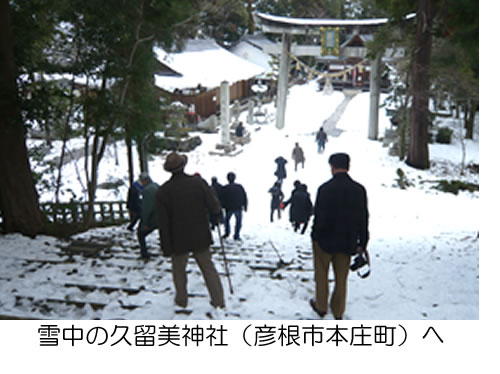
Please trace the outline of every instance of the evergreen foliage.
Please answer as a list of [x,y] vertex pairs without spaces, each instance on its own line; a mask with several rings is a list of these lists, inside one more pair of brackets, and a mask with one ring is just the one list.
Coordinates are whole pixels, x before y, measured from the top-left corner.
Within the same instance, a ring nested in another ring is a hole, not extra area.
[[437,132],[436,137],[436,142],[442,144],[451,144],[452,134],[453,136],[453,130],[447,127],[440,127]]
[[444,180],[440,180],[434,188],[440,191],[451,193],[457,195],[460,191],[464,191],[475,192],[479,190],[479,186],[477,184],[469,183],[457,180],[450,180],[452,181]]
[[[2,135],[5,151],[22,161],[17,167],[0,164],[3,177],[0,182],[0,208],[7,216],[8,230],[17,230],[31,235],[40,231],[40,220],[29,222],[29,217],[37,217],[38,206],[36,198],[19,197],[25,206],[16,208],[3,206],[6,200],[1,196],[8,188],[5,180],[14,185],[26,186],[18,193],[28,197],[33,180],[28,156],[35,160],[39,150],[33,149],[29,156],[23,138],[26,127],[37,127],[44,132],[49,147],[53,138],[67,140],[75,135],[84,136],[86,164],[85,179],[89,202],[95,197],[99,163],[108,145],[116,139],[125,139],[129,149],[129,180],[133,180],[132,144],[137,145],[141,160],[147,160],[147,142],[168,121],[163,110],[169,99],[161,96],[154,84],[154,74],[157,68],[153,47],[158,45],[168,50],[179,49],[186,38],[198,35],[212,37],[221,45],[228,46],[253,29],[251,11],[295,17],[326,18],[347,18],[389,17],[392,21],[386,28],[382,28],[371,48],[375,51],[390,45],[404,45],[410,53],[405,63],[398,67],[400,85],[398,95],[409,97],[409,77],[415,51],[419,50],[415,37],[415,21],[401,21],[402,17],[417,10],[417,0],[305,0],[301,1],[279,0],[64,0],[1,0],[0,63],[0,115],[2,123]],[[433,49],[428,71],[434,99],[441,101],[449,100],[464,111],[467,137],[471,137],[475,114],[478,110],[479,50],[479,4],[477,0],[432,0],[432,31]],[[179,138],[174,125],[168,128],[169,135]],[[57,201],[61,180],[55,180]],[[63,146],[58,168],[61,169],[65,146]],[[399,100],[406,109],[410,100]],[[395,26],[402,31],[394,34]]]
[[[399,99],[399,105],[396,109],[405,107],[404,103],[411,104],[413,117],[421,93],[411,92],[407,89],[421,82],[424,73],[430,77],[427,91],[438,107],[447,104],[461,109],[463,114],[467,138],[472,138],[475,115],[478,109],[479,35],[479,5],[477,0],[461,0],[455,3],[447,0],[432,1],[430,7],[432,43],[432,51],[429,62],[424,66],[418,66],[418,74],[415,69],[417,51],[422,51],[423,46],[417,42],[415,23],[411,21],[402,21],[403,17],[417,10],[418,1],[370,0],[363,0],[364,7],[381,11],[380,15],[389,17],[391,22],[379,30],[374,41],[370,46],[373,54],[382,48],[398,45],[404,46],[407,51],[407,59],[392,67],[397,69],[397,90],[406,92],[406,97],[413,97],[412,101]],[[410,166],[422,168],[429,164],[425,133],[427,127],[431,125],[428,114],[420,116],[418,120],[412,118],[410,138],[414,141],[417,133],[422,135],[417,147],[413,146],[413,152],[409,152],[407,161]],[[401,32],[393,32],[397,28]]]

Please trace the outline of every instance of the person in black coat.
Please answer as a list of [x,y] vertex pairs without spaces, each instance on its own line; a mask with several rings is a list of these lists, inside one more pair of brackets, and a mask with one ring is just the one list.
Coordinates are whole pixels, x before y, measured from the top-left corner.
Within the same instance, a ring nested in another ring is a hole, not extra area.
[[240,121],[237,126],[235,131],[235,135],[238,137],[243,137],[244,133],[244,130],[243,123]]
[[325,144],[328,140],[327,134],[324,131],[322,126],[316,135],[316,141],[318,145],[318,153],[322,153],[323,152],[325,148]]
[[[218,182],[217,177],[212,177],[211,180],[211,186],[214,190],[218,199],[221,204],[222,207],[223,205],[222,199],[223,195],[223,186]],[[211,215],[210,218],[211,228],[212,230],[216,227],[219,222],[223,222],[224,217],[222,213],[219,215]]]
[[369,239],[367,197],[365,188],[360,184],[354,181],[348,174],[350,159],[346,153],[334,153],[329,159],[333,177],[318,188],[314,211],[314,218],[312,232],[316,293],[316,298],[309,301],[311,306],[321,317],[326,314],[328,307],[328,274],[330,263],[332,263],[335,275],[335,288],[329,304],[336,319],[342,319],[345,310],[347,285],[351,255],[365,251]]
[[137,180],[129,187],[127,197],[127,201],[126,205],[129,212],[130,219],[130,223],[127,227],[128,230],[133,231],[134,227],[139,220],[140,219],[142,191],[143,187],[139,180]]
[[246,211],[248,202],[246,193],[242,185],[235,183],[236,175],[232,172],[228,172],[227,178],[229,183],[223,187],[222,194],[222,200],[225,211],[225,233],[223,237],[226,238],[230,235],[230,220],[233,215],[236,217],[235,231],[233,238],[235,240],[241,240],[240,236],[240,232],[242,225],[242,210]]
[[277,211],[278,217],[279,220],[281,217],[281,209],[280,205],[281,205],[284,198],[284,195],[281,189],[281,185],[279,182],[275,182],[275,183],[268,192],[271,193],[271,210],[270,221],[273,222],[274,211],[278,210]]
[[284,207],[290,205],[290,221],[294,227],[294,231],[297,231],[302,224],[303,226],[300,234],[304,234],[307,228],[310,217],[313,211],[313,206],[311,201],[310,196],[307,190],[307,186],[299,181],[295,181],[294,184],[295,188],[292,192],[291,198],[284,203]]
[[287,162],[287,160],[281,156],[280,156],[274,160],[277,165],[277,169],[274,174],[277,178],[279,183],[282,184],[284,179],[285,179],[287,174],[286,173],[285,165]]

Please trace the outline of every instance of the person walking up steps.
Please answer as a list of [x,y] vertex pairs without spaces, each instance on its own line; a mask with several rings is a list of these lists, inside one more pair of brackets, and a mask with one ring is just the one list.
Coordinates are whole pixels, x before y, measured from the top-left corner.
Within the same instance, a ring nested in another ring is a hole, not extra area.
[[275,163],[277,164],[277,168],[274,174],[277,178],[278,182],[283,185],[283,180],[287,177],[285,165],[287,162],[287,160],[281,156],[280,156],[275,159]]
[[240,232],[242,225],[242,215],[243,209],[246,213],[248,202],[246,192],[242,185],[235,182],[236,176],[234,172],[229,172],[227,175],[228,184],[223,187],[222,198],[225,210],[225,233],[223,237],[225,238],[229,237],[231,231],[230,228],[230,219],[234,214],[236,221],[235,226],[235,230],[233,238],[235,240],[241,240],[240,236]]
[[141,173],[140,177],[140,181],[143,187],[142,194],[142,204],[140,214],[140,221],[137,233],[142,258],[148,260],[150,256],[147,250],[146,237],[158,227],[157,211],[155,202],[156,200],[156,195],[159,185],[153,182],[147,173]]
[[127,198],[127,203],[126,205],[129,212],[130,222],[126,229],[132,232],[136,224],[140,219],[140,214],[142,198],[142,191],[143,187],[140,182],[140,178],[142,174],[139,175],[139,179],[133,182],[128,191]]
[[323,152],[325,148],[325,144],[328,140],[327,135],[324,131],[322,126],[316,135],[316,141],[318,145],[318,153],[323,153]]
[[215,215],[220,216],[221,206],[214,191],[202,177],[185,174],[184,169],[187,162],[187,156],[172,152],[167,156],[164,166],[165,170],[172,173],[172,177],[159,188],[157,195],[157,201],[161,248],[164,256],[172,256],[172,272],[175,289],[175,303],[179,306],[185,308],[188,303],[187,280],[186,268],[190,251],[192,253],[200,269],[210,296],[210,304],[216,308],[225,306],[223,290],[219,275],[211,259],[210,246],[213,242],[210,229],[209,215]]
[[[217,177],[212,177],[211,180],[211,186],[214,190],[218,199],[222,206],[223,206],[222,196],[223,192],[223,186],[218,182]],[[218,224],[221,219],[223,220],[223,216],[220,217],[215,215],[211,215],[210,218],[211,228],[212,230],[216,228]]]

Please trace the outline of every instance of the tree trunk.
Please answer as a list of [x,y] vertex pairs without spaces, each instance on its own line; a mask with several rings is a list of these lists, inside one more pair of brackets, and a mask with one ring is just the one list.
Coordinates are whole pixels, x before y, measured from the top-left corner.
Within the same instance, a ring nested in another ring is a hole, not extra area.
[[476,100],[472,99],[471,99],[468,106],[468,115],[466,118],[465,123],[466,133],[465,138],[468,139],[473,139],[474,132],[475,116],[476,118],[477,106],[478,104]]
[[137,141],[137,150],[139,161],[140,168],[140,172],[150,173],[149,172],[149,170],[147,156],[146,145],[145,147],[146,140],[144,137],[140,137]]
[[33,236],[44,231],[44,222],[40,210],[29,161],[25,139],[25,132],[22,121],[16,81],[16,69],[13,49],[12,28],[10,14],[9,0],[0,0],[0,177],[0,207],[3,217],[3,232],[19,232],[26,235]]
[[56,183],[55,199],[54,199],[56,203],[59,203],[59,193],[61,185],[62,173],[62,169],[64,164],[64,160],[66,153],[66,144],[69,139],[70,129],[70,122],[73,110],[74,92],[75,82],[75,78],[73,75],[71,82],[70,91],[69,96],[70,94],[70,101],[65,120],[64,126],[63,137],[62,141],[63,141],[61,149],[60,158],[58,164],[58,173]]
[[[145,37],[141,37],[141,31],[144,24],[144,11],[145,1],[142,1],[139,9],[138,10],[138,22],[135,28],[135,40],[128,56],[127,68],[131,68],[138,49],[141,44],[152,41],[154,39],[154,35],[149,35]],[[129,172],[129,185],[133,185],[134,177],[133,155],[132,138],[130,124],[126,122],[125,127],[125,138],[127,153],[127,157]],[[125,78],[123,86],[122,86],[119,98],[119,105],[123,108],[131,80],[131,76],[127,74]]]
[[129,131],[129,127],[127,124],[125,127],[126,131],[125,132],[125,138],[127,153],[127,160],[129,175],[129,186],[132,186],[134,179],[134,172],[133,155],[132,140]]
[[254,34],[255,29],[255,25],[253,17],[253,0],[247,0],[246,3],[246,8],[248,15],[249,19],[248,26],[248,32],[250,35]]
[[412,94],[413,100],[412,105],[410,135],[410,142],[408,156],[406,163],[411,166],[420,169],[429,169],[429,164],[428,137],[429,115],[429,71],[432,43],[432,5],[431,0],[419,0],[418,6],[417,19],[416,50],[412,74]]

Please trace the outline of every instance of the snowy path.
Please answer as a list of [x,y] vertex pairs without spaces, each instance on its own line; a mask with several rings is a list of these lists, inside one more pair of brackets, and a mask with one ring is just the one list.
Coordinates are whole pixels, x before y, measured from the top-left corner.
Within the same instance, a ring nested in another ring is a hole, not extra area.
[[[477,238],[479,227],[479,193],[446,194],[432,189],[427,181],[442,178],[459,178],[456,167],[461,157],[460,143],[447,146],[431,144],[430,152],[434,168],[419,172],[390,156],[381,143],[367,139],[367,127],[369,95],[362,93],[353,98],[336,125],[343,133],[330,139],[323,154],[317,153],[313,135],[342,101],[344,94],[323,95],[312,84],[292,87],[287,108],[287,123],[282,131],[270,125],[246,125],[252,140],[237,157],[208,156],[219,140],[219,135],[200,134],[204,143],[188,155],[187,173],[199,172],[206,179],[216,175],[224,184],[227,172],[234,171],[249,195],[249,207],[243,218],[242,244],[226,241],[234,294],[230,295],[226,278],[222,279],[226,297],[226,311],[215,318],[240,319],[316,319],[307,302],[314,292],[310,237],[293,232],[288,221],[288,210],[279,222],[269,223],[270,188],[274,182],[275,158],[281,155],[289,160],[295,142],[299,142],[306,154],[305,168],[294,172],[290,161],[283,189],[287,199],[297,178],[307,184],[314,202],[317,187],[331,177],[327,161],[331,152],[346,151],[352,156],[351,176],[367,187],[370,216],[370,250],[372,261],[372,273],[368,279],[360,279],[354,273],[349,276],[347,316],[352,319],[477,319],[479,315],[479,242]],[[159,256],[146,263],[140,261],[136,238],[123,227],[92,230],[77,237],[90,241],[112,243],[95,257],[70,256],[59,247],[68,244],[46,236],[34,240],[16,235],[0,236],[0,315],[63,319],[205,319],[212,313],[203,281],[196,264],[189,262],[189,291],[191,295],[187,311],[180,312],[174,305],[169,260]],[[101,182],[108,176],[127,178],[125,167],[116,166],[112,152],[102,163]],[[150,163],[150,171],[155,182],[162,183],[170,176],[162,169],[163,157],[157,157]],[[402,169],[415,186],[405,191],[395,187],[396,168]],[[468,141],[467,157],[470,162],[479,163],[478,141]],[[222,277],[224,267],[215,231],[214,260]],[[158,232],[147,237],[152,253],[159,255]],[[101,190],[100,200],[125,198],[126,188],[121,188],[116,196]],[[66,169],[65,181],[75,181],[74,167]],[[390,122],[381,111],[380,132]],[[282,268],[270,241],[274,244],[286,266]],[[126,165],[124,145],[119,150],[122,165]],[[477,183],[477,174],[468,173],[464,178]]]
[[323,122],[323,127],[325,131],[328,135],[337,137],[341,134],[341,130],[337,129],[337,124],[340,120],[351,100],[355,97],[358,92],[353,90],[344,90],[344,98],[340,104],[339,104],[334,113]]

